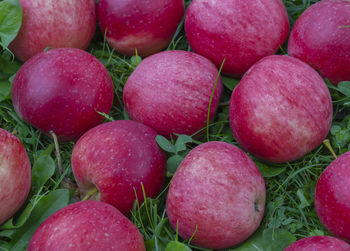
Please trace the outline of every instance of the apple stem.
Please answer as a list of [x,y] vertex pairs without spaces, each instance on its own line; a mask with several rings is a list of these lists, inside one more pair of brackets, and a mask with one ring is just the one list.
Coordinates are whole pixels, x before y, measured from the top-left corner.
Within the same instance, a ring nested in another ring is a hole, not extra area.
[[57,161],[57,165],[60,173],[61,175],[63,174],[63,170],[62,166],[60,153],[59,149],[59,145],[58,140],[56,134],[52,131],[50,131],[50,135],[51,135],[54,141],[56,154]]
[[85,196],[82,200],[82,201],[86,201],[90,199],[93,195],[95,195],[98,191],[97,187],[94,187],[94,189],[90,190]]
[[335,158],[337,158],[337,156],[334,151],[331,145],[329,140],[327,139],[323,141],[323,143],[328,149],[334,157]]

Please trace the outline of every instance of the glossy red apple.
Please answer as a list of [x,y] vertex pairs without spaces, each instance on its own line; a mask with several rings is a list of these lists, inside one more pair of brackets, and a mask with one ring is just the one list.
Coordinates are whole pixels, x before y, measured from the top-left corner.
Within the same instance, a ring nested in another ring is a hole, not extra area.
[[62,48],[60,49],[55,49],[39,54],[32,58],[23,65],[17,73],[12,85],[12,99],[15,110],[20,117],[34,126],[46,133],[53,131],[61,141],[75,140],[86,131],[102,122],[104,118],[96,112],[109,113],[112,106],[114,93],[112,80],[106,68],[92,55],[82,50],[69,48]]
[[71,204],[54,213],[41,224],[32,237],[28,246],[28,251],[62,251],[60,250],[71,251],[102,250],[107,251],[111,250],[122,251],[146,251],[142,236],[134,224],[130,221],[115,208],[105,203],[94,201],[84,201]]
[[72,158],[72,169],[82,195],[84,196],[97,188],[98,189],[91,199],[99,200],[111,204],[121,211],[124,215],[130,215],[130,211],[136,198],[135,193],[139,202],[143,202],[142,182],[147,197],[155,197],[161,192],[165,178],[165,157],[155,141],[157,134],[154,130],[138,122],[127,120],[121,120],[102,124],[90,130],[81,137],[73,149]]
[[223,69],[223,73],[238,77],[242,76],[251,66],[263,57],[274,54],[287,38],[289,31],[289,24],[287,11],[281,0],[193,0],[187,10],[185,24],[186,35],[191,48],[197,53],[211,60],[219,68],[224,58],[226,59]]
[[309,237],[301,239],[288,246],[284,251],[349,251],[350,249],[350,245],[344,241],[333,237],[327,236],[311,236],[313,237]]
[[334,235],[345,240],[350,241],[350,196],[349,192],[350,186],[350,151],[345,153],[332,162],[322,173],[318,180],[315,193],[315,208],[318,216],[324,226]]
[[258,227],[264,214],[265,196],[265,184],[259,170],[252,160],[241,150],[234,146],[227,143],[214,141],[199,145],[188,154],[180,165],[173,178],[168,192],[166,208],[170,223],[176,230],[178,225],[178,233],[182,238],[187,239],[194,235],[192,243],[205,248],[216,249],[227,248],[246,240]]
[[267,161],[279,163],[293,161],[306,154],[322,143],[330,128],[332,120],[332,101],[328,88],[317,72],[305,63],[293,57],[276,55],[267,57],[261,60],[249,69],[233,92],[230,101],[230,118],[231,128],[236,140],[246,150],[255,156]]
[[135,50],[137,49],[138,54],[142,56],[146,56],[157,52],[167,47],[171,40],[184,14],[184,0],[99,0],[97,11],[99,21],[102,33],[106,33],[106,39],[110,46],[114,48],[119,52],[128,56],[135,55]]
[[336,85],[341,81],[350,81],[350,28],[345,26],[350,26],[350,1],[346,0],[322,0],[309,7],[298,19],[292,29],[288,44],[288,51],[289,55],[296,57],[309,64],[321,73],[322,76],[329,79],[332,83]]
[[30,190],[31,184],[31,165],[28,156],[24,147],[18,139],[12,134],[0,128],[0,206],[0,225],[16,213],[16,212],[22,205],[25,201]]
[[[166,51],[151,56],[142,61],[128,79],[124,88],[123,95],[125,107],[131,119],[138,121],[155,129],[158,133],[168,137],[174,133],[191,135],[201,129],[206,125],[210,99],[218,73],[217,69],[209,60],[195,53],[183,51]],[[215,90],[212,101],[210,113],[210,119],[213,117],[218,106],[222,91],[222,85],[221,78],[219,78]]]
[[10,45],[10,49],[20,60],[25,61],[37,54],[43,52],[46,47],[56,48],[69,47],[83,49],[87,48],[94,34],[96,26],[95,0],[80,0],[68,1],[46,0],[19,0],[23,10],[23,16],[22,25],[18,34],[14,41]]

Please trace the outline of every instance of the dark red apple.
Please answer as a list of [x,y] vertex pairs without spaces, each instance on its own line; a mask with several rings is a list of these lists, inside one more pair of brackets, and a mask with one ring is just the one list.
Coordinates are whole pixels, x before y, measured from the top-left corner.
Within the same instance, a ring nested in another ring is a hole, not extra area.
[[80,0],[68,1],[46,0],[19,0],[23,10],[23,16],[22,25],[18,34],[14,41],[10,45],[10,49],[20,60],[25,61],[37,54],[43,52],[46,47],[56,48],[69,47],[83,49],[87,48],[94,34],[96,26],[95,0]]
[[34,126],[46,133],[52,131],[57,135],[59,139],[64,141],[75,140],[86,131],[102,122],[104,118],[96,112],[109,113],[112,106],[114,93],[112,80],[106,68],[92,55],[82,50],[70,48],[61,48],[52,50],[39,54],[32,58],[23,65],[17,73],[12,85],[12,99],[15,110],[20,117]]
[[155,141],[157,134],[154,130],[138,122],[127,120],[123,121],[119,121],[111,122],[100,125],[90,130],[81,137],[73,149],[72,158],[72,166],[73,172],[81,193],[84,196],[97,188],[98,189],[91,199],[99,200],[111,204],[121,211],[124,215],[129,215],[136,197],[141,204],[144,200],[141,183],[143,184],[145,191],[147,197],[155,197],[161,192],[165,178],[165,157]]
[[[141,62],[129,78],[124,88],[123,95],[125,107],[131,119],[138,121],[155,129],[158,133],[168,137],[174,133],[191,135],[201,129],[206,125],[210,99],[218,75],[218,71],[214,65],[207,59],[195,53],[183,51],[167,51],[159,53],[147,58]],[[219,78],[215,90],[212,101],[210,113],[210,119],[213,117],[218,106],[222,91],[222,85],[221,78]]]
[[115,208],[105,203],[94,201],[84,201],[71,204],[54,213],[41,224],[32,237],[28,246],[28,251],[75,251],[98,250],[105,251],[109,250],[124,251],[146,251],[142,236],[134,224],[130,221]]
[[166,208],[170,223],[176,230],[178,225],[178,233],[182,238],[187,239],[194,235],[192,243],[205,248],[216,249],[227,248],[243,241],[249,237],[259,226],[264,213],[265,197],[265,184],[259,170],[252,160],[240,149],[227,143],[214,141],[199,145],[188,154],[180,165],[173,178],[168,192]]
[[309,237],[301,239],[288,246],[284,251],[349,251],[350,249],[350,245],[346,243],[346,242],[336,238],[328,236],[311,236],[313,237]]
[[350,28],[345,26],[350,26],[350,1],[346,0],[322,0],[309,7],[298,19],[292,29],[288,44],[288,51],[289,55],[296,57],[309,64],[321,73],[322,76],[329,79],[332,83],[336,85],[341,81],[350,81]]
[[292,57],[279,55],[266,57],[249,69],[233,92],[230,101],[230,118],[231,128],[236,140],[246,150],[255,156],[267,161],[281,163],[295,160],[311,151],[321,143],[327,135],[332,121],[332,101],[328,88],[317,72],[304,62]]
[[22,205],[25,201],[30,190],[31,184],[31,165],[28,156],[24,147],[18,139],[12,134],[0,128],[0,206],[0,225],[16,213],[16,212]]
[[334,235],[345,240],[350,241],[350,195],[348,191],[350,190],[350,151],[345,153],[332,162],[323,172],[318,180],[315,193],[315,208],[318,216],[324,226]]
[[287,38],[289,31],[289,24],[287,11],[281,0],[193,0],[188,9],[186,14],[185,25],[186,35],[191,48],[197,53],[209,59],[219,68],[224,58],[226,61],[223,68],[223,73],[238,77],[242,76],[251,66],[263,57],[274,54]]
[[106,34],[106,39],[110,46],[114,48],[119,52],[128,56],[135,55],[135,50],[137,49],[138,54],[142,56],[146,56],[157,52],[167,47],[171,40],[184,14],[184,0],[99,0],[97,10],[98,18],[102,32]]

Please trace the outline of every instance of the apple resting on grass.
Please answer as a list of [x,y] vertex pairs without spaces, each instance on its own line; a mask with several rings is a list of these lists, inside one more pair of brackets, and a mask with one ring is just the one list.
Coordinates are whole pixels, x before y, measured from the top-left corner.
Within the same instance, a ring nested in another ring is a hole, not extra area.
[[0,206],[0,225],[16,213],[16,212],[22,205],[25,201],[30,190],[31,184],[31,165],[28,156],[24,147],[16,137],[7,131],[0,128]]
[[111,250],[120,251],[146,251],[142,236],[134,224],[130,221],[115,208],[108,204],[102,202],[92,201],[84,201],[71,204],[54,213],[41,224],[32,237],[28,246],[28,251],[76,251],[99,250],[107,251]]
[[303,13],[296,22],[292,29],[288,44],[288,52],[290,56],[296,57],[309,64],[321,73],[324,77],[329,79],[335,85],[342,81],[350,81],[350,27],[345,27],[350,25],[350,0],[324,0],[314,4]]
[[350,186],[350,151],[345,153],[332,162],[323,172],[319,178],[316,186],[315,197],[315,208],[318,216],[323,225],[334,235],[347,241],[350,241],[350,192],[349,194]]
[[104,118],[96,112],[109,113],[112,106],[114,93],[112,80],[106,68],[92,55],[82,50],[70,48],[60,48],[51,50],[37,55],[26,62],[17,73],[12,85],[12,99],[15,110],[20,117],[45,133],[54,132],[60,140],[64,141],[75,140],[86,131],[102,122]]
[[138,54],[142,56],[146,56],[157,52],[167,47],[171,40],[184,14],[185,9],[183,0],[99,0],[97,9],[98,19],[100,23],[101,30],[103,34],[106,32],[106,39],[110,46],[114,48],[119,52],[128,56],[135,55],[135,49],[137,49]]
[[[170,137],[174,133],[191,135],[201,129],[206,125],[210,100],[218,74],[215,65],[205,58],[195,53],[183,51],[166,51],[151,56],[142,61],[131,75],[126,83],[123,93],[124,103],[127,111],[131,118],[153,128],[160,134],[166,137]],[[221,77],[218,80],[212,100],[209,119],[213,118],[218,105],[222,91],[222,86]]]
[[328,88],[317,72],[308,65],[298,59],[287,56],[268,56],[261,60],[249,69],[233,92],[230,101],[230,120],[232,132],[240,145],[246,150],[255,156],[264,160],[279,163],[293,161],[306,154],[318,146],[328,134],[332,120],[332,101]]
[[147,197],[155,197],[161,192],[165,178],[165,157],[158,146],[155,139],[157,134],[154,130],[138,122],[127,120],[120,120],[100,125],[90,130],[81,137],[73,149],[72,158],[72,169],[82,195],[85,196],[90,194],[92,199],[99,200],[111,204],[121,211],[125,215],[129,216],[137,195],[138,202],[142,203],[144,198],[141,184],[142,182]]
[[214,141],[199,145],[188,154],[178,168],[171,183],[168,194],[166,208],[170,223],[174,229],[178,228],[179,234],[182,238],[187,239],[194,235],[192,243],[202,247],[215,249],[226,248],[237,244],[248,238],[259,226],[264,213],[265,197],[265,184],[259,170],[252,160],[240,149],[227,143]]
[[309,237],[301,239],[295,242],[283,250],[285,251],[349,251],[350,249],[350,245],[344,241],[333,237],[327,236],[311,236],[313,237]]
[[25,61],[37,54],[43,52],[46,47],[56,48],[69,47],[83,49],[87,48],[94,34],[96,25],[95,0],[79,0],[69,1],[47,0],[19,0],[23,10],[23,16],[22,25],[18,34],[14,41],[10,45],[10,49],[20,60]]
[[240,77],[255,63],[263,57],[274,54],[287,38],[289,31],[289,24],[287,11],[281,0],[193,0],[188,9],[186,14],[185,25],[186,35],[191,48],[196,52],[214,62],[218,68],[225,57],[226,61],[223,68],[223,73],[233,76]]

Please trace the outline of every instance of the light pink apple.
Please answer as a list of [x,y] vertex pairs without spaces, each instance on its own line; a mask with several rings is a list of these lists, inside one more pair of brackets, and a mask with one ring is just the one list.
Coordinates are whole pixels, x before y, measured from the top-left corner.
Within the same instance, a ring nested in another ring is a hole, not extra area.
[[265,197],[265,184],[259,170],[252,160],[240,149],[227,143],[214,141],[199,145],[188,154],[178,168],[171,182],[167,198],[166,208],[170,223],[176,230],[178,225],[178,233],[182,238],[187,239],[194,235],[192,243],[205,248],[216,249],[227,248],[243,241],[253,234],[260,224],[264,213]]
[[95,57],[88,53],[79,49],[67,48],[60,48],[51,50],[37,55],[26,62],[17,73],[12,85],[12,99],[15,110],[21,118],[46,133],[53,131],[61,141],[75,140],[86,131],[102,122],[104,118],[96,112],[109,113],[112,106],[114,93],[112,80],[107,70]]
[[160,51],[168,46],[184,14],[184,0],[99,0],[97,11],[99,23],[103,34],[106,32],[106,39],[110,46],[114,48],[119,52],[128,56],[135,55],[135,50],[137,49],[138,54],[142,56],[146,56]]
[[191,48],[197,53],[209,59],[219,67],[224,59],[226,59],[223,69],[223,73],[233,76],[240,77],[255,63],[263,57],[274,54],[287,38],[289,31],[289,24],[287,11],[281,0],[193,0],[190,5],[186,14],[185,25],[186,35]]
[[[128,79],[124,88],[123,95],[125,107],[131,119],[138,121],[155,129],[158,133],[168,137],[174,133],[191,135],[205,126],[207,122],[207,118],[210,100],[218,73],[215,65],[205,58],[195,53],[183,51],[166,51],[151,56],[142,61]],[[210,115],[210,119],[213,117],[218,106],[223,87],[222,86],[221,78],[218,78],[217,85],[212,100]]]
[[332,101],[328,88],[317,72],[308,65],[298,59],[287,56],[276,55],[264,58],[249,69],[233,92],[230,101],[230,118],[231,128],[235,138],[242,147],[255,156],[267,161],[281,163],[295,160],[311,151],[321,143],[327,135],[332,121]]
[[102,202],[92,201],[84,201],[71,204],[61,209],[53,214],[43,222],[33,235],[28,246],[28,251],[62,251],[60,250],[71,251],[102,250],[107,251],[111,250],[122,251],[146,251],[142,236],[134,224],[130,221],[115,208],[108,204]]
[[322,0],[309,7],[298,19],[292,29],[288,44],[288,51],[289,55],[296,57],[309,64],[321,73],[322,76],[329,79],[332,83],[336,85],[341,81],[350,81],[350,28],[345,26],[350,26],[350,1],[346,0]]
[[0,225],[16,213],[16,212],[22,205],[25,201],[30,190],[31,184],[31,165],[28,156],[24,147],[18,139],[12,134],[3,129],[0,128],[0,206]]
[[309,237],[301,239],[288,246],[284,251],[349,251],[350,249],[350,245],[348,244],[344,241],[333,237],[327,236],[311,236],[313,237]]
[[127,120],[120,120],[100,125],[90,130],[81,137],[73,149],[72,158],[72,169],[82,195],[84,196],[97,188],[99,190],[90,198],[111,204],[128,217],[136,199],[142,204],[144,198],[141,184],[143,184],[145,191],[147,197],[155,197],[161,192],[165,178],[165,157],[157,144],[156,139],[157,133],[152,129],[138,122]]
[[46,47],[56,48],[69,47],[83,49],[87,48],[94,34],[96,26],[95,0],[79,0],[69,1],[47,0],[19,0],[23,10],[23,16],[22,25],[18,34],[14,41],[10,45],[10,49],[20,60],[25,61],[37,54],[43,52]]

